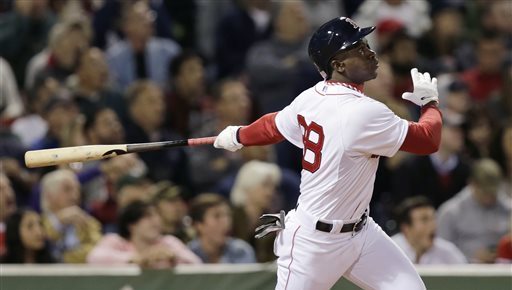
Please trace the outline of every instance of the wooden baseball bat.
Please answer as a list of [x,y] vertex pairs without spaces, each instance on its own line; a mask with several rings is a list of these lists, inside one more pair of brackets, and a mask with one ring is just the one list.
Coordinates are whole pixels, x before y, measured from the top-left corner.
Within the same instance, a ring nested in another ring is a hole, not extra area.
[[49,149],[27,151],[25,154],[25,165],[30,168],[38,167],[51,166],[75,162],[81,162],[104,159],[124,154],[151,151],[160,150],[165,148],[185,146],[192,146],[213,144],[217,137],[206,137],[202,138],[195,138],[182,140],[128,144],[102,145],[91,145],[68,147]]

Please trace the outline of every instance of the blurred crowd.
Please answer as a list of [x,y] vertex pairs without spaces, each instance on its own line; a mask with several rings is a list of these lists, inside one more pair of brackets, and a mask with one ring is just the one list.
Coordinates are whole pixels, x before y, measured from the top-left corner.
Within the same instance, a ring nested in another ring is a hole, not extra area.
[[0,254],[2,263],[86,263],[110,265],[132,263],[151,268],[169,268],[181,263],[246,263],[274,261],[273,238],[253,239],[260,214],[294,209],[299,192],[302,151],[285,142],[273,146],[249,147],[234,153],[207,146],[180,148],[120,156],[107,160],[32,169],[24,167],[23,154],[28,150],[95,144],[141,143],[217,135],[226,125],[245,125],[266,113],[281,110],[303,90],[322,80],[306,54],[311,31],[334,17],[348,16],[361,26],[378,26],[368,41],[379,57],[378,78],[365,84],[365,93],[389,106],[398,115],[413,122],[420,115],[417,107],[400,99],[403,92],[413,91],[409,70],[414,67],[439,78],[440,105],[444,121],[440,151],[429,156],[415,156],[402,152],[391,158],[381,157],[370,210],[373,217],[416,264],[512,263],[512,2],[505,0],[284,0],[0,0]]

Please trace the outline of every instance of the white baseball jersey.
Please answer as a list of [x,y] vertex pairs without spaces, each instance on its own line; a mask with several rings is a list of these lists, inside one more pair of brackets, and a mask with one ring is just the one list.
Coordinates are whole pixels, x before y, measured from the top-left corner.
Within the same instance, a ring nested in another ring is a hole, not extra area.
[[404,140],[408,129],[408,122],[398,117],[385,105],[368,97],[349,85],[335,82],[322,81],[300,94],[292,103],[276,115],[276,125],[281,134],[290,142],[303,149],[301,193],[298,202],[301,208],[313,216],[329,220],[349,220],[358,219],[368,206],[371,199],[379,156],[392,156],[398,151]]

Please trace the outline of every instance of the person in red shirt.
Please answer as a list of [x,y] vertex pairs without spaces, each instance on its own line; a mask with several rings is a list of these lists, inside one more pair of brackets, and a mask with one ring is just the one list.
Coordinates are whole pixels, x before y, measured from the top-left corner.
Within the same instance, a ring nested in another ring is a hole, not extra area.
[[470,94],[473,100],[480,102],[488,100],[492,95],[494,93],[501,90],[504,83],[502,70],[507,54],[507,50],[503,38],[496,34],[487,34],[478,39],[476,52],[477,60],[477,64],[474,68],[464,71],[461,76],[462,80],[468,85]]

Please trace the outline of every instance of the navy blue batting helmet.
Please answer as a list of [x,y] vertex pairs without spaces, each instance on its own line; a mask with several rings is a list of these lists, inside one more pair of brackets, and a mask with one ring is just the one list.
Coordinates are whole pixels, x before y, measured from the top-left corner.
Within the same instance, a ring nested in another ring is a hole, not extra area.
[[311,38],[309,43],[308,52],[311,59],[317,67],[322,77],[326,78],[330,77],[331,71],[330,62],[336,53],[348,49],[374,30],[376,29],[373,25],[372,27],[360,28],[352,19],[345,17],[339,17],[329,21],[318,28]]

